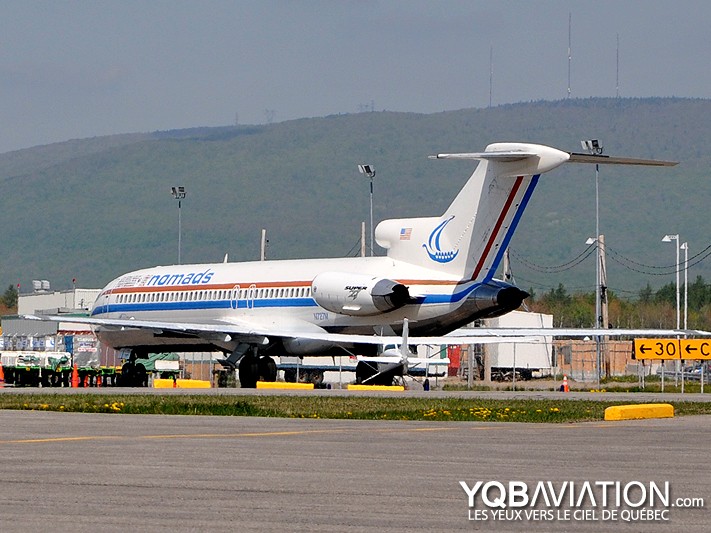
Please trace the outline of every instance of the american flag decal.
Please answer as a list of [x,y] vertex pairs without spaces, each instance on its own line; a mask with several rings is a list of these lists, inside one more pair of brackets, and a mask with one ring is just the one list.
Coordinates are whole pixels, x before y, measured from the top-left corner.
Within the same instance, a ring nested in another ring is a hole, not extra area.
[[402,228],[400,231],[400,240],[410,240],[412,231],[412,228]]

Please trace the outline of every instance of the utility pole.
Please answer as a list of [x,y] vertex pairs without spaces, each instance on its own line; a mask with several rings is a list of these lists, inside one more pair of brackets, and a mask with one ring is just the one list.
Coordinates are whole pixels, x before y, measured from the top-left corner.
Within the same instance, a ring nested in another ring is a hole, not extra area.
[[[600,322],[599,327],[605,330],[609,325],[609,312],[607,290],[606,258],[605,239],[604,235],[599,235],[598,239],[600,267],[599,291],[600,297],[601,313],[599,318]],[[610,377],[610,363],[608,341],[610,337],[602,336],[602,357],[604,365],[606,379]]]

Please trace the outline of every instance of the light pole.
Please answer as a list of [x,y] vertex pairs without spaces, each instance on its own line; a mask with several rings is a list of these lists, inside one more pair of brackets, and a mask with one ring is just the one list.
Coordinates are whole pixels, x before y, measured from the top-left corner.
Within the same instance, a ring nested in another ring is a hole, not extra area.
[[[688,246],[687,242],[681,243],[680,249],[683,249],[685,253],[684,266],[684,330],[687,330],[688,318]],[[684,394],[684,364],[682,360],[681,365],[681,393]]]
[[684,330],[688,330],[688,244],[689,243],[685,242],[680,245],[680,249],[684,250],[684,256],[685,254],[684,263]]
[[[600,329],[602,320],[601,311],[601,302],[600,263],[601,263],[599,238],[600,234],[599,221],[599,165],[595,164],[595,239],[587,244],[596,243],[596,285],[595,298],[596,308],[595,329]],[[603,148],[598,139],[580,141],[582,148],[591,155],[601,156],[603,152]],[[601,369],[600,335],[598,335],[596,339],[597,384],[599,390]]]
[[[668,234],[663,237],[662,242],[669,242],[676,241],[676,261],[675,265],[676,277],[676,329],[680,329],[680,301],[679,262],[679,253],[680,249],[679,242],[679,234]],[[678,385],[680,362],[678,359],[675,364],[675,385]]]
[[178,200],[178,264],[181,264],[181,204],[183,199],[185,199],[186,195],[185,186],[172,186],[171,189],[171,193],[174,199]]
[[372,257],[374,254],[374,233],[373,210],[373,203],[374,187],[373,183],[375,175],[376,174],[373,165],[358,165],[359,172],[370,180],[370,256]]
[[676,261],[675,265],[676,275],[676,329],[680,329],[680,292],[679,271],[680,273],[679,264],[679,252],[680,248],[679,243],[679,234],[668,234],[663,237],[662,242],[669,242],[676,241]]

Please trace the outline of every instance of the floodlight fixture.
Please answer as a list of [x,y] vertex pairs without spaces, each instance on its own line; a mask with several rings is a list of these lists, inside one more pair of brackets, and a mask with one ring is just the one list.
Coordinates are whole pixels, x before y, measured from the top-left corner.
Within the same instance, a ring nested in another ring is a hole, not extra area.
[[586,151],[592,155],[602,155],[603,151],[603,148],[598,139],[594,139],[590,140],[582,140],[581,143],[582,149]]
[[359,172],[364,175],[370,179],[374,178],[376,173],[373,165],[366,164],[364,165],[358,165]]
[[171,192],[174,199],[179,200],[185,199],[186,195],[186,191],[184,186],[174,186],[172,187],[171,188]]

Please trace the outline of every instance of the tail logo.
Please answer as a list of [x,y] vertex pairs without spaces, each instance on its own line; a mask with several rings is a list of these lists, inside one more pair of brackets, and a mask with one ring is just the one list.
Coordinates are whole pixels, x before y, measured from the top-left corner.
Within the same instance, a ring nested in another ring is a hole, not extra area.
[[460,250],[456,249],[447,251],[443,251],[440,246],[440,241],[441,235],[447,225],[454,217],[454,214],[446,220],[439,224],[430,235],[427,243],[422,245],[431,259],[436,262],[441,263],[447,263],[453,261],[457,256]]

